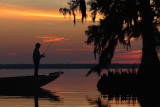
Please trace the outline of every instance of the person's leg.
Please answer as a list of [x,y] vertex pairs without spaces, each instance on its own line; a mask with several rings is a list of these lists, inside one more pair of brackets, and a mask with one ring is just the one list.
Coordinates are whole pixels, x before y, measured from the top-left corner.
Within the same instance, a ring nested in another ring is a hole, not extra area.
[[39,63],[39,61],[37,60],[35,61],[34,62],[35,69],[34,76],[38,76]]
[[38,76],[38,68],[35,68],[34,76]]

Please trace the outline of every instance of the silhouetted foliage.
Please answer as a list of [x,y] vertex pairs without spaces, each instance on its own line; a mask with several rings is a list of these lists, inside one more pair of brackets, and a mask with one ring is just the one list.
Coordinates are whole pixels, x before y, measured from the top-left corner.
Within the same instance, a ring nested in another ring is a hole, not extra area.
[[[138,75],[137,77],[137,71],[134,69],[130,69],[123,71],[124,70],[119,70],[115,69],[117,70],[113,71],[108,70],[108,74],[103,74],[98,82],[97,87],[99,88],[97,89],[106,90],[114,90],[114,89],[118,91],[119,90],[124,90],[122,91],[130,90],[134,92],[140,84],[138,83],[140,83],[140,79]],[[108,85],[103,85],[106,84]]]
[[[131,47],[130,43],[132,38],[138,39],[141,38],[143,39],[142,60],[140,69],[143,71],[148,70],[155,68],[155,69],[159,68],[160,63],[159,62],[158,56],[156,50],[156,45],[158,45],[160,41],[160,33],[158,29],[160,22],[160,1],[158,0],[88,0],[88,4],[90,7],[90,11],[92,11],[91,16],[92,16],[92,20],[95,21],[97,14],[98,13],[102,15],[103,17],[104,18],[99,21],[99,25],[93,25],[89,26],[87,31],[85,33],[88,37],[87,41],[85,42],[89,45],[94,45],[94,54],[96,59],[98,53],[99,56],[99,64],[93,69],[88,73],[90,73],[93,71],[98,71],[99,75],[100,73],[102,68],[107,68],[110,64],[112,59],[114,55],[114,52],[116,47],[119,43],[124,45],[127,49]],[[86,15],[86,8],[85,1],[83,0],[71,0],[69,3],[70,8],[67,10],[72,11],[77,10],[77,7],[84,5],[80,10],[82,14],[82,21],[84,20],[83,19]],[[66,9],[65,8],[59,10],[65,14],[69,12],[64,10]],[[73,16],[75,16],[74,13]],[[74,21],[76,21],[75,18]]]
[[[155,107],[159,107],[160,105],[160,98],[159,100],[160,90],[159,92],[160,88],[155,86],[157,86],[157,84],[154,84],[152,80],[148,80],[147,84],[142,81],[142,77],[141,79],[140,76],[139,77],[134,69],[123,72],[120,70],[113,71],[109,71],[107,75],[105,74],[102,76],[98,82],[97,87],[98,89],[104,97],[108,97],[108,101],[111,100],[115,99],[116,100],[119,102],[121,99],[121,101],[126,100],[133,101],[131,102],[138,100],[139,104],[140,102],[141,107],[146,107],[150,106]],[[93,104],[99,104],[98,102],[103,100],[99,100],[92,102],[94,101],[87,100],[89,101]],[[103,102],[99,103],[102,104],[103,104]],[[151,84],[148,83],[151,82]]]
[[61,13],[64,15],[69,14],[69,15],[73,15],[74,17],[74,23],[76,23],[76,16],[75,11],[77,11],[79,7],[79,11],[81,12],[82,16],[82,23],[85,17],[86,19],[86,4],[85,0],[70,0],[72,1],[68,2],[69,8],[60,8],[59,11]]

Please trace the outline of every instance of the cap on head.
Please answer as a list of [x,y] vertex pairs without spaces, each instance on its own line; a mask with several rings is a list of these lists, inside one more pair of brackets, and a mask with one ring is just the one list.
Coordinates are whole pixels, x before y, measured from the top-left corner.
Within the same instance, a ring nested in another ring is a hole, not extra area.
[[36,47],[40,47],[41,44],[40,43],[36,43],[35,45]]

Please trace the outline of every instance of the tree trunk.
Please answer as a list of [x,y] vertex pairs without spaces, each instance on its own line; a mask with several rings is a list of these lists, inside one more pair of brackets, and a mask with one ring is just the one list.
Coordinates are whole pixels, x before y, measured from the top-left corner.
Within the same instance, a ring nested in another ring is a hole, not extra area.
[[157,55],[155,43],[152,42],[153,37],[151,37],[151,35],[147,30],[146,34],[142,34],[144,35],[143,38],[143,44],[142,55],[141,64],[139,70],[139,74],[146,76],[144,77],[152,76],[154,79],[154,76],[160,76],[159,74],[160,70],[160,63],[158,57],[158,53]]
[[143,44],[142,55],[141,63],[138,73],[139,74],[146,79],[152,78],[157,79],[160,75],[159,76],[160,68],[160,64],[158,56],[156,49],[155,40],[153,25],[153,21],[154,17],[153,18],[152,11],[150,5],[150,0],[145,0],[147,1],[143,2],[142,9],[142,24],[141,29],[142,27]]

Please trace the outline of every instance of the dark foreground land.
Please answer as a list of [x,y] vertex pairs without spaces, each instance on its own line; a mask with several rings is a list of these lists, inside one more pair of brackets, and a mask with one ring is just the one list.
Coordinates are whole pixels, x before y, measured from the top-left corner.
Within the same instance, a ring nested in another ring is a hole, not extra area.
[[[89,69],[95,66],[97,64],[41,64],[40,67],[40,69]],[[34,69],[34,68],[33,64],[0,64],[0,69]],[[139,64],[113,64],[108,67],[111,69],[126,69],[131,68],[135,67],[133,68],[138,68],[139,66]]]

